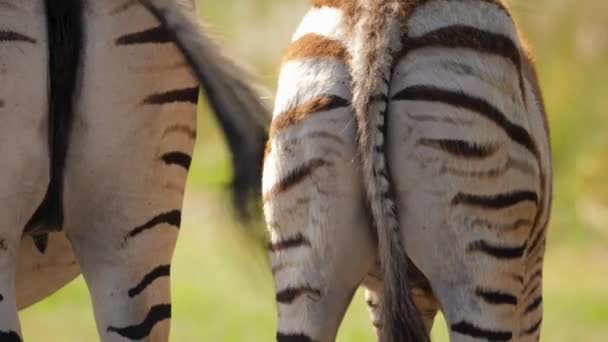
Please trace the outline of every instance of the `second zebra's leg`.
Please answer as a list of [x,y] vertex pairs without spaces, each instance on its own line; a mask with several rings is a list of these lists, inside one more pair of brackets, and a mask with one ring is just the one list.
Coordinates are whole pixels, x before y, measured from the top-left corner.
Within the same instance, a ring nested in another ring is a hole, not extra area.
[[[269,254],[275,283],[278,318],[277,341],[308,341],[329,342],[334,340],[347,306],[374,259],[374,244],[363,199],[364,195],[355,152],[355,128],[350,107],[349,73],[343,59],[331,49],[323,51],[318,47],[329,46],[344,50],[340,42],[316,34],[305,34],[289,47],[281,73],[274,117],[265,161],[263,182],[264,208],[270,234]],[[314,9],[309,16],[315,16]]]
[[389,136],[389,158],[396,186],[404,239],[409,257],[428,279],[439,301],[449,328],[451,342],[488,341],[538,341],[542,318],[541,282],[544,238],[550,203],[550,150],[539,91],[535,83],[532,66],[527,58],[511,16],[499,1],[436,1],[422,3],[411,13],[404,50],[394,69],[388,118]]
[[[198,86],[178,49],[166,37],[161,26],[144,8],[136,5],[125,8],[119,7],[124,1],[88,1],[85,12],[85,62],[83,66],[82,79],[66,167],[65,210],[65,229],[72,243],[91,294],[99,334],[102,341],[124,341],[128,340],[167,341],[169,337],[171,310],[170,281],[170,264],[180,225],[183,192],[195,137]],[[117,7],[122,11],[112,12]]]
[[[410,262],[411,267],[408,271],[408,283],[410,287],[410,294],[415,305],[420,313],[428,333],[430,334],[437,313],[439,309],[439,304],[430,286],[429,282],[423,274]],[[365,298],[371,321],[378,339],[382,326],[383,298],[384,281],[379,261],[379,259],[372,267],[362,284],[365,288]]]
[[[0,341],[21,342],[21,335],[17,312],[16,276],[17,259],[24,227],[44,198],[49,181],[49,166],[47,86],[47,34],[44,23],[44,10],[43,3],[39,1],[15,1],[2,1],[0,12],[2,26],[0,44],[0,221]],[[39,252],[32,247],[31,251]]]

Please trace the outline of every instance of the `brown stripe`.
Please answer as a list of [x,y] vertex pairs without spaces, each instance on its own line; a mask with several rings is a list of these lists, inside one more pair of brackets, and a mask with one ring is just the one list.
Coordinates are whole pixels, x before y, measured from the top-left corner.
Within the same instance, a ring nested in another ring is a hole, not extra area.
[[270,130],[270,136],[272,137],[279,131],[296,124],[313,114],[338,108],[349,106],[349,101],[343,98],[333,95],[329,95],[325,96],[319,96],[309,100],[299,105],[293,107],[282,113],[272,122]]
[[132,7],[139,4],[139,0],[127,0],[127,1],[116,7],[110,11],[110,15],[117,15],[126,11]]
[[189,138],[192,139],[196,139],[196,130],[188,125],[182,124],[174,124],[166,129],[163,133],[162,136],[163,138],[168,135],[172,133],[181,133],[185,135]]
[[326,165],[330,165],[331,163],[320,158],[316,158],[309,161],[304,164],[299,166],[295,168],[291,171],[282,179],[271,188],[268,192],[263,195],[263,201],[266,202],[270,200],[275,197],[275,196],[288,190],[310,176],[315,170],[321,167]]
[[314,33],[310,33],[301,37],[297,40],[290,44],[283,54],[282,61],[284,63],[291,60],[310,58],[332,58],[346,62],[349,58],[349,56],[345,46],[340,42]]

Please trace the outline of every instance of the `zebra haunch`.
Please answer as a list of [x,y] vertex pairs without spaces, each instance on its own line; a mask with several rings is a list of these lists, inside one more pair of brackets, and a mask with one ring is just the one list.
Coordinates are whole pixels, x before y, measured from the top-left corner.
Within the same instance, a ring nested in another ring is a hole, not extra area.
[[264,209],[270,235],[269,255],[277,293],[278,341],[333,341],[344,314],[357,288],[363,284],[378,340],[385,342],[426,341],[439,308],[444,312],[452,341],[538,341],[542,319],[542,266],[551,199],[551,155],[544,106],[532,58],[506,4],[500,0],[313,0],[311,10],[306,14],[284,55],[269,142],[266,148],[263,182]]
[[21,340],[17,310],[40,300],[67,283],[82,271],[91,293],[99,335],[103,341],[128,340],[164,341],[168,339],[171,308],[169,281],[171,259],[180,224],[184,188],[196,136],[196,121],[199,86],[204,91],[225,135],[232,154],[235,168],[233,188],[237,206],[245,213],[247,201],[258,194],[264,143],[267,135],[267,114],[258,96],[248,85],[248,76],[222,54],[217,45],[204,34],[191,0],[85,0],[24,2],[13,0],[1,4],[0,55],[3,81],[0,87],[0,157],[4,181],[0,187],[4,223],[0,230],[0,340]]

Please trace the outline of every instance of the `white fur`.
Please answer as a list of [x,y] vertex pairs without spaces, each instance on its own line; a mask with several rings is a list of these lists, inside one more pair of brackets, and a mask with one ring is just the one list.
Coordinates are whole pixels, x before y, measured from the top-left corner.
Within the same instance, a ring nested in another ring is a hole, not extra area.
[[[11,331],[20,335],[20,329],[17,314],[17,299],[15,277],[17,270],[17,256],[21,254],[30,255],[39,252],[32,246],[20,247],[22,230],[41,202],[45,194],[49,179],[49,165],[47,135],[48,121],[47,116],[46,49],[47,35],[44,23],[44,5],[39,1],[22,3],[10,2],[0,9],[2,30],[13,31],[34,39],[36,43],[13,41],[0,42],[0,63],[3,75],[0,84],[0,116],[2,121],[0,125],[0,170],[2,177],[0,184],[0,216],[2,220],[0,227],[0,293],[4,299],[0,303],[0,330],[7,333]],[[38,285],[21,282],[18,286],[23,286],[28,292]]]
[[345,86],[349,81],[348,72],[345,66],[341,61],[319,58],[304,59],[296,60],[286,62],[282,67],[279,78],[279,87],[277,91],[274,113],[275,118],[285,110],[321,95],[336,95],[346,99],[350,98],[350,90]]
[[304,17],[302,21],[292,37],[292,41],[295,41],[306,34],[314,34],[321,35],[330,39],[339,40],[345,39],[345,33],[343,25],[343,13],[340,9],[328,7],[311,8],[308,13]]

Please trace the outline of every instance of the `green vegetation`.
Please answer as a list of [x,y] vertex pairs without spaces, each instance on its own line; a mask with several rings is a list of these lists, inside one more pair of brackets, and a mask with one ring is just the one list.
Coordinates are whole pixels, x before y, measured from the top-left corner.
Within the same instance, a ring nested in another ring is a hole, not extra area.
[[[608,341],[608,144],[608,58],[608,2],[593,0],[513,0],[512,5],[536,55],[550,120],[555,167],[555,192],[553,216],[546,260],[545,276],[543,341]],[[200,136],[190,180],[182,230],[173,268],[174,312],[172,341],[273,341],[275,319],[272,284],[261,253],[243,243],[241,227],[235,224],[226,208],[229,202],[222,190],[229,178],[230,168],[221,137],[207,112],[200,115]],[[263,82],[273,86],[280,53],[308,2],[304,0],[275,1],[267,0],[201,0],[201,14],[207,17],[236,56],[242,56],[259,70]],[[94,341],[96,332],[89,298],[83,280],[79,279],[54,296],[25,311],[21,314],[25,338],[30,341]],[[360,293],[355,300],[342,326],[339,341],[372,341],[372,332]],[[443,321],[437,320],[433,336],[436,341],[448,341]]]

